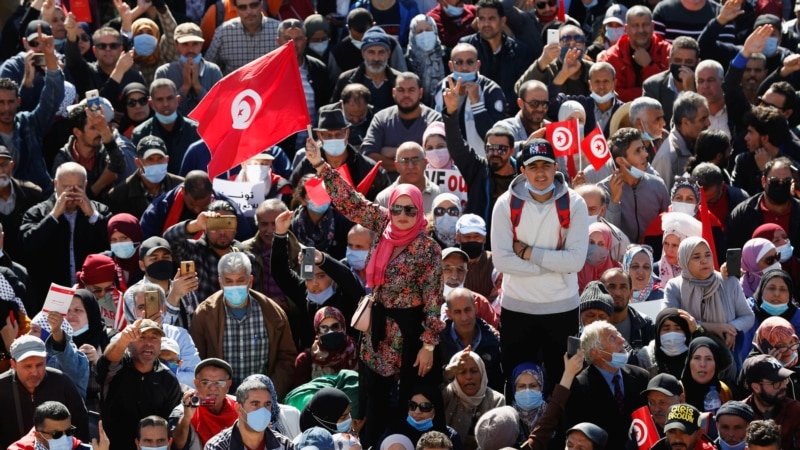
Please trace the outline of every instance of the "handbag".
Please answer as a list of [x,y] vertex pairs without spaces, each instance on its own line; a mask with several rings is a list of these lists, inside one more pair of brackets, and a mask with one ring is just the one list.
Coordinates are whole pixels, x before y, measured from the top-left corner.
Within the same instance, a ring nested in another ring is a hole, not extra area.
[[367,294],[361,298],[351,320],[351,327],[362,332],[367,332],[371,329],[373,300],[372,294]]

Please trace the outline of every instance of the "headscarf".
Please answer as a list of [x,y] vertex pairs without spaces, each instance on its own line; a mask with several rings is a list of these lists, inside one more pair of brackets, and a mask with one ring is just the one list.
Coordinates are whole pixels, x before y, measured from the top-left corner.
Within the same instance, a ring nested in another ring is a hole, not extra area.
[[144,29],[149,29],[151,33],[156,39],[157,43],[155,49],[151,55],[145,56],[138,55],[134,57],[135,62],[139,65],[151,66],[156,64],[159,59],[159,47],[161,34],[157,25],[153,20],[146,18],[138,18],[133,23],[131,28],[132,34],[134,37],[140,34],[140,31]]
[[758,266],[758,262],[771,250],[776,249],[770,240],[762,238],[754,238],[747,241],[742,249],[741,265],[745,272],[742,276],[740,282],[742,286],[745,296],[749,298],[753,295],[762,277],[762,273]]
[[752,234],[752,238],[763,238],[771,242],[774,238],[775,232],[779,230],[786,232],[781,226],[777,224],[773,223],[765,223],[756,228]]
[[[478,366],[481,376],[481,384],[476,395],[470,396],[464,393],[456,377],[447,385],[447,389],[453,391],[460,401],[470,407],[476,407],[480,405],[484,399],[488,384],[488,380],[484,363],[477,353],[470,351],[469,355]],[[449,363],[446,367],[446,370],[452,370],[456,368],[463,352],[457,352],[451,359]]]
[[690,182],[687,178],[683,177],[679,177],[675,182],[670,192],[670,200],[674,197],[678,189],[687,188],[692,190],[696,199],[697,199],[695,204],[698,205],[700,201],[700,193],[698,184],[695,182]]
[[[322,375],[336,375],[340,370],[356,368],[358,355],[356,351],[354,339],[345,333],[347,342],[344,348],[335,352],[323,347],[318,336],[317,336],[310,349],[312,360],[312,379]],[[339,322],[343,328],[346,327],[347,323],[342,313],[336,307],[323,307],[315,313],[313,321],[314,330],[317,331],[322,321],[328,318],[333,318]]]
[[[521,375],[527,373],[534,377],[539,383],[542,389],[544,388],[544,378],[543,369],[538,364],[531,362],[523,362],[515,367],[512,372],[512,375],[509,381],[510,392],[514,392],[516,382]],[[540,406],[531,410],[526,410],[519,407],[515,401],[511,404],[518,412],[520,419],[527,428],[528,434],[536,425],[546,410],[547,402],[544,400]]]
[[[622,265],[623,270],[630,275],[630,265],[634,257],[640,253],[644,253],[648,257],[651,267],[654,265],[652,252],[646,247],[637,245],[632,245],[627,248],[626,252],[623,256]],[[652,292],[656,287],[656,278],[652,271],[646,287],[640,291],[633,290],[633,286],[631,286],[632,294],[632,303],[646,302]]]
[[688,323],[684,318],[680,316],[678,308],[665,308],[656,315],[655,325],[654,354],[659,373],[669,373],[677,378],[681,376],[686,359],[686,352],[679,355],[671,356],[665,354],[661,348],[661,342],[660,338],[662,329],[665,321],[669,320],[677,324],[681,329],[686,337],[686,342],[688,346],[692,339]]
[[[724,299],[721,291],[722,275],[714,270],[709,278],[702,280],[695,278],[688,269],[688,264],[692,253],[698,245],[704,244],[710,248],[706,240],[700,237],[688,237],[679,245],[678,256],[679,264],[682,270],[681,275],[683,279],[680,290],[681,302],[689,312],[702,321],[727,323],[729,321],[724,308]],[[704,309],[705,315],[701,313]]]
[[436,218],[431,211],[431,222],[428,223],[430,229],[433,224],[433,230],[437,239],[441,243],[442,248],[456,246],[455,238],[456,232],[456,226],[457,221],[463,212],[460,199],[449,191],[438,195],[433,199],[432,210],[441,205],[445,201],[453,203],[458,210],[458,217],[453,218],[446,215],[445,213],[446,220],[450,220],[450,223],[453,225],[451,229],[440,229],[436,227]]
[[416,450],[414,445],[409,438],[404,435],[400,434],[393,434],[386,437],[381,443],[379,450],[388,450],[392,445],[399,444],[403,446],[404,450]]
[[[758,328],[755,334],[753,343],[756,348],[763,353],[768,353],[767,349],[761,348],[761,341],[766,340],[771,347],[775,347],[779,342],[792,341],[798,342],[799,340],[796,331],[789,321],[779,316],[773,316],[764,320]],[[795,351],[791,360],[785,362],[781,361],[784,366],[791,367],[797,363],[798,357],[797,351]],[[778,356],[775,358],[781,360]]]
[[[126,213],[114,214],[108,221],[107,228],[107,235],[110,237],[115,232],[119,232],[125,235],[131,239],[137,249],[143,238],[143,232],[138,219],[133,215]],[[118,258],[115,254],[113,257],[114,261],[128,273],[133,273],[139,271],[139,256],[137,250],[131,257],[126,259]]]
[[93,294],[89,291],[85,289],[76,289],[74,297],[79,298],[81,301],[85,310],[89,327],[87,331],[79,335],[73,335],[73,342],[78,348],[84,344],[88,344],[100,349],[101,353],[110,340],[106,332],[105,322],[101,314],[100,308]]
[[336,433],[338,420],[350,404],[350,401],[346,394],[338,389],[326,387],[318,391],[311,399],[302,410],[299,422],[301,431],[317,426],[324,428],[332,433]]
[[584,119],[586,119],[586,113],[584,108],[582,104],[573,100],[569,100],[563,103],[562,103],[558,112],[558,120],[561,121],[567,120],[567,118],[575,112],[581,113]]
[[587,261],[581,270],[578,274],[578,281],[581,291],[591,281],[599,280],[605,271],[611,268],[620,267],[620,264],[610,256],[610,252],[613,237],[610,228],[604,222],[595,222],[590,225],[588,232],[589,236],[596,232],[601,233],[605,244],[604,248],[609,251],[605,260],[596,266],[590,266]]
[[[721,385],[717,375],[725,368],[722,366],[721,349],[717,343],[712,338],[702,336],[695,339],[689,344],[689,348],[681,378],[685,394],[685,401],[699,409],[704,409],[704,399],[711,386],[715,386],[718,393],[721,393]],[[712,353],[715,363],[714,375],[710,381],[706,384],[701,384],[694,380],[691,374],[690,362],[694,354],[702,347],[707,347]]]
[[280,409],[278,399],[279,398],[273,383],[271,379],[267,375],[261,374],[253,374],[246,377],[242,382],[243,383],[253,380],[258,381],[267,386],[267,387],[272,399],[271,416],[271,420],[270,422],[276,430],[283,434],[288,435],[286,431],[282,429],[279,423],[280,417]]
[[[662,241],[669,235],[674,235],[681,241],[690,236],[694,236],[698,237],[702,236],[702,224],[696,219],[686,214],[675,212],[668,212],[661,215],[663,236]],[[680,265],[673,265],[667,260],[665,252],[662,251],[661,258],[659,262],[659,276],[662,283],[666,283],[671,279],[681,275],[681,270]]]
[[385,283],[385,272],[395,247],[405,247],[414,240],[420,233],[424,232],[427,225],[427,221],[424,216],[424,208],[421,191],[415,186],[410,184],[399,184],[392,190],[389,200],[389,207],[393,206],[399,197],[405,195],[410,197],[414,206],[418,209],[415,224],[406,230],[397,230],[390,219],[383,231],[376,248],[367,265],[367,274],[368,287],[374,289]]
[[[441,42],[435,21],[430,17],[424,14],[419,14],[410,21],[410,31],[406,59],[410,70],[419,75],[424,92],[432,94],[436,91],[445,75],[445,68],[443,62],[444,58]],[[418,47],[415,38],[416,34],[415,30],[417,26],[421,21],[425,21],[429,23],[436,38],[436,44],[432,50],[425,52]]]
[[790,322],[797,310],[794,300],[793,281],[790,275],[785,270],[772,270],[762,276],[758,286],[753,296],[753,310],[757,323],[761,323],[773,316],[762,309],[764,291],[768,283],[774,278],[778,277],[782,279],[788,288],[790,296],[787,310],[779,315]]

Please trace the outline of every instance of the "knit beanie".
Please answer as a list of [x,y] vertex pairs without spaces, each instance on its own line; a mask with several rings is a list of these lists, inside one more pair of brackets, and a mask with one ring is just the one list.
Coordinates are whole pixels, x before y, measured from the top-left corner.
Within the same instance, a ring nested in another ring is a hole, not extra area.
[[506,447],[513,447],[517,442],[517,438],[520,432],[519,425],[519,417],[517,412],[512,406],[504,406],[490,410],[482,415],[478,420],[475,427],[475,436],[478,446],[482,450],[499,450]]
[[597,309],[605,312],[611,317],[614,313],[614,306],[613,299],[608,292],[604,285],[598,281],[591,281],[586,286],[580,298],[580,303],[579,308],[580,312],[591,309]]

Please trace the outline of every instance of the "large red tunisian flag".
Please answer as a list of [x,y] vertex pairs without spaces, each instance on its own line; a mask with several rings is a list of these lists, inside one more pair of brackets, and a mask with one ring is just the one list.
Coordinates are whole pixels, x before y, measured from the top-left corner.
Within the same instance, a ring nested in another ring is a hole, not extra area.
[[231,73],[214,85],[189,116],[199,122],[198,132],[209,148],[212,155],[208,167],[209,178],[213,178],[299,131],[311,124],[293,43],[290,42]]

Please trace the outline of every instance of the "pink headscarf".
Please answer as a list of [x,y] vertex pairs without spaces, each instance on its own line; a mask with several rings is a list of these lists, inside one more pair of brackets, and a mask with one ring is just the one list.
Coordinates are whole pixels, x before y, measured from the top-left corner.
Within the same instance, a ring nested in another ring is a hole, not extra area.
[[758,286],[763,275],[758,266],[758,262],[771,250],[775,248],[771,241],[763,238],[754,238],[747,241],[742,249],[741,267],[747,272],[741,277],[741,283],[745,296],[749,297],[753,296]]
[[[578,275],[579,289],[582,293],[584,287],[591,281],[599,280],[603,273],[608,269],[616,267],[621,267],[621,264],[611,258],[610,253],[603,262],[593,267],[586,262]],[[600,232],[602,234],[606,250],[610,250],[613,243],[613,237],[610,228],[605,224],[601,222],[596,222],[589,225],[589,235],[596,232]]]
[[411,198],[413,204],[418,210],[415,224],[407,230],[399,230],[395,228],[391,219],[383,231],[377,246],[367,266],[366,271],[368,286],[374,289],[385,283],[385,272],[391,257],[394,248],[406,246],[425,230],[428,223],[424,216],[424,209],[421,191],[415,186],[410,184],[398,184],[391,193],[389,200],[389,207],[393,206],[399,197],[405,195]]

